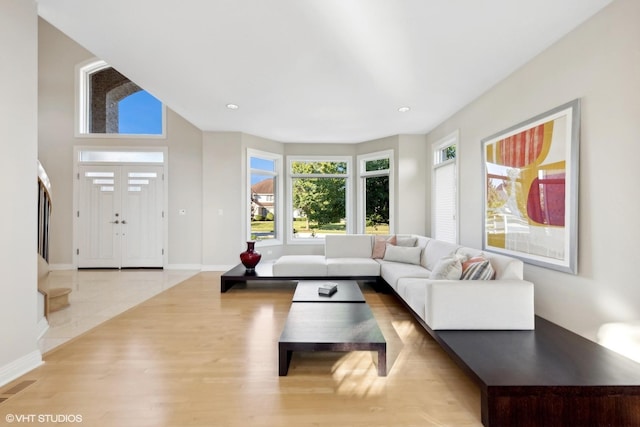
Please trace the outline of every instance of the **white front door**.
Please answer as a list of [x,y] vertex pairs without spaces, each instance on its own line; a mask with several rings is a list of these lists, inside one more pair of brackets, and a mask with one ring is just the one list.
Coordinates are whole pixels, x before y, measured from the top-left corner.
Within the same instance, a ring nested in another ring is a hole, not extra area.
[[163,166],[153,166],[112,165],[108,166],[79,166],[79,209],[77,213],[78,227],[78,268],[159,267],[163,267],[163,170]]
[[163,263],[163,166],[123,166],[122,171],[122,218],[120,222],[122,246],[122,267],[162,267]]

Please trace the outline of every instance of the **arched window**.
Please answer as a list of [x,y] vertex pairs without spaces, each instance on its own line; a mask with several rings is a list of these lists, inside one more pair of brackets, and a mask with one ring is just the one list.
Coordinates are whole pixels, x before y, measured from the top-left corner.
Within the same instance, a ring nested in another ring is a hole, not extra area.
[[81,67],[79,75],[79,133],[83,135],[99,134],[120,135],[145,135],[160,136],[164,135],[164,109],[162,103],[143,89],[103,61],[99,60],[90,63]]

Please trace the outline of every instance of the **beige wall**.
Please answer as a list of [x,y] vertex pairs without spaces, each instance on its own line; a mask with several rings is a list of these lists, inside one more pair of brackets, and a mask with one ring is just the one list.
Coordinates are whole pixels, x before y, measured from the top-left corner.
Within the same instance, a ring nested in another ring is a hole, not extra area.
[[475,101],[453,116],[428,135],[430,144],[456,129],[460,130],[459,164],[460,168],[460,232],[462,245],[481,246],[482,194],[480,140],[485,137],[576,98],[582,99],[580,163],[579,218],[579,274],[573,275],[533,266],[526,266],[525,277],[535,283],[536,313],[594,340],[602,324],[618,321],[640,321],[640,288],[637,284],[636,269],[640,228],[637,224],[639,169],[637,165],[640,154],[640,96],[640,25],[640,2],[633,0],[617,0],[601,12]]
[[0,50],[4,59],[0,68],[0,142],[3,154],[0,158],[0,192],[4,205],[0,212],[0,267],[3,275],[0,291],[0,386],[41,364],[41,356],[37,346],[37,253],[36,249],[37,233],[37,131],[37,18],[35,1],[0,0]]
[[[53,204],[51,231],[50,264],[54,267],[71,267],[73,260],[73,147],[78,146],[113,146],[168,147],[168,211],[166,215],[168,222],[168,267],[185,268],[200,266],[202,255],[202,132],[168,108],[166,138],[79,138],[74,136],[75,122],[75,103],[76,65],[91,59],[93,55],[42,19],[39,19],[39,101],[38,156],[48,173],[52,182]],[[178,215],[179,209],[185,209],[188,215],[182,216]]]
[[396,162],[397,166],[395,174],[397,178],[396,193],[396,215],[395,220],[397,233],[408,233],[428,235],[430,216],[430,202],[426,194],[430,194],[430,182],[431,170],[427,161],[428,157],[428,148],[425,135],[399,135],[398,140],[399,147],[396,153]]
[[[246,248],[246,215],[248,207],[243,195],[246,187],[246,149],[251,148],[284,155],[285,163],[288,156],[351,156],[355,168],[358,155],[392,149],[394,153],[395,209],[395,231],[424,233],[427,228],[426,222],[428,218],[426,198],[428,181],[426,139],[425,135],[399,135],[356,144],[284,143],[237,132],[205,132],[203,142],[203,268],[207,270],[223,270],[238,263],[238,254]],[[323,245],[298,243],[279,246],[267,246],[258,248],[265,260],[274,259],[284,254],[322,254],[324,249]],[[352,183],[353,207],[355,213],[357,209],[357,183],[355,178]],[[285,182],[284,206],[287,206]]]

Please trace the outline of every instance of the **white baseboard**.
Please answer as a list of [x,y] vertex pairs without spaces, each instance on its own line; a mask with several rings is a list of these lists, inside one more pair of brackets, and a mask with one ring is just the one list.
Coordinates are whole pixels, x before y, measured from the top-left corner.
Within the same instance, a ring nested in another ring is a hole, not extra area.
[[72,264],[49,264],[49,267],[50,271],[55,270],[76,270],[76,267]]
[[47,319],[46,317],[42,317],[39,321],[37,325],[37,338],[38,340],[43,337],[49,328],[49,324]]
[[166,266],[165,265],[164,269],[169,270],[194,270],[199,271],[203,268],[201,264],[170,264]]
[[236,265],[203,265],[201,270],[204,271],[218,271],[225,272],[233,268]]
[[0,386],[3,386],[34,369],[43,364],[42,356],[39,350],[35,350],[30,353],[0,368]]

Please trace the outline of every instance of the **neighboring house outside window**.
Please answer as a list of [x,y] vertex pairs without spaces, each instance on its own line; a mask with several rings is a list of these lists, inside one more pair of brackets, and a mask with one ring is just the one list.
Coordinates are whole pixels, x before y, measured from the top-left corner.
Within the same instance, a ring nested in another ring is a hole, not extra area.
[[280,196],[282,185],[282,156],[277,154],[248,149],[247,154],[248,163],[247,174],[249,206],[248,227],[248,239],[255,240],[260,244],[277,243],[282,242],[282,201]]

